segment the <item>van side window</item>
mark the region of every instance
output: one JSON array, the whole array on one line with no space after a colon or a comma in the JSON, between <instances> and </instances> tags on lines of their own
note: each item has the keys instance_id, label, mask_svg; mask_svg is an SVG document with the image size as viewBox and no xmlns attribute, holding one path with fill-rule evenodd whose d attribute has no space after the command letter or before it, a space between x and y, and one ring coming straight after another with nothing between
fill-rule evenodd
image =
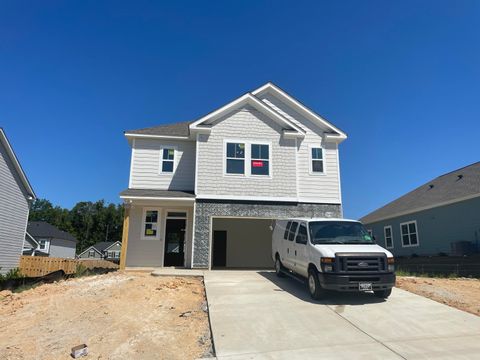
<instances>
[{"instance_id":1,"label":"van side window","mask_svg":"<svg viewBox=\"0 0 480 360\"><path fill-rule=\"evenodd\" d=\"M298 233L296 237L296 243L303 244L307 244L307 230L305 225L303 224L301 224L298 230Z\"/></svg>"},{"instance_id":2,"label":"van side window","mask_svg":"<svg viewBox=\"0 0 480 360\"><path fill-rule=\"evenodd\" d=\"M288 221L285 229L284 235L284 239L287 240L289 232L290 227L292 222L290 221Z\"/></svg>"},{"instance_id":3,"label":"van side window","mask_svg":"<svg viewBox=\"0 0 480 360\"><path fill-rule=\"evenodd\" d=\"M296 222L292 222L289 233L288 239L289 241L293 241L295 237L296 229L297 231L298 223Z\"/></svg>"}]
</instances>

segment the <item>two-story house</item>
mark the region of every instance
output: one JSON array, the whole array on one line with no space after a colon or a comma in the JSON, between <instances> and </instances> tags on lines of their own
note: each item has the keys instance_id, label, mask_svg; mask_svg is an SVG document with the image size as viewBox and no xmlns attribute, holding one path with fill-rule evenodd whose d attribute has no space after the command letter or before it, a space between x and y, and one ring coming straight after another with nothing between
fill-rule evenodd
<instances>
[{"instance_id":1,"label":"two-story house","mask_svg":"<svg viewBox=\"0 0 480 360\"><path fill-rule=\"evenodd\" d=\"M150 267L173 266L192 268L226 267L247 268L271 267L271 235L273 220L288 217L342 217L342 212L338 144L346 139L346 134L273 84L268 83L195 121L178 123L124 132L131 149L130 187L119 194L126 205L121 267Z\"/></svg>"}]
</instances>

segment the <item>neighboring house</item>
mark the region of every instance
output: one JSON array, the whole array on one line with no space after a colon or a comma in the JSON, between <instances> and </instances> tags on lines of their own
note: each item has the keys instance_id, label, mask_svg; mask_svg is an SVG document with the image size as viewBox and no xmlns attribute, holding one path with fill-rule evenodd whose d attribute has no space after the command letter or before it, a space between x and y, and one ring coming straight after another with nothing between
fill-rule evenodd
<instances>
[{"instance_id":1,"label":"neighboring house","mask_svg":"<svg viewBox=\"0 0 480 360\"><path fill-rule=\"evenodd\" d=\"M36 241L34 237L29 234L26 230L25 237L23 246L23 250L22 254L24 255L37 256L48 256L48 254L40 250L39 251L40 244Z\"/></svg>"},{"instance_id":2,"label":"neighboring house","mask_svg":"<svg viewBox=\"0 0 480 360\"><path fill-rule=\"evenodd\" d=\"M375 237L378 243L390 250L397 256L450 254L455 255L461 255L479 250L480 240L480 161L473 164L440 176L428 182L403 196L376 210L360 219L372 233Z\"/></svg>"},{"instance_id":3,"label":"neighboring house","mask_svg":"<svg viewBox=\"0 0 480 360\"><path fill-rule=\"evenodd\" d=\"M344 133L270 82L254 91L248 93L195 121L172 124L124 132L132 149L129 188L119 194L125 204L124 240L121 266L136 267L176 266L189 268L232 267L271 267L271 226L274 219L290 217L342 217L338 144L347 138Z\"/></svg>"},{"instance_id":4,"label":"neighboring house","mask_svg":"<svg viewBox=\"0 0 480 360\"><path fill-rule=\"evenodd\" d=\"M31 202L37 198L2 128L0 128L0 274L4 274L10 270L18 267L20 258L22 254L24 240Z\"/></svg>"},{"instance_id":5,"label":"neighboring house","mask_svg":"<svg viewBox=\"0 0 480 360\"><path fill-rule=\"evenodd\" d=\"M44 221L32 221L28 223L26 239L30 236L38 243L38 248L36 249L50 257L65 258L75 258L76 246L77 241L75 237L69 233L61 230L54 226Z\"/></svg>"},{"instance_id":6,"label":"neighboring house","mask_svg":"<svg viewBox=\"0 0 480 360\"><path fill-rule=\"evenodd\" d=\"M103 259L111 261L118 262L120 258L122 244L119 240L115 242L100 242L93 245L88 248L77 256L78 258L83 259L96 259L100 260Z\"/></svg>"}]
</instances>

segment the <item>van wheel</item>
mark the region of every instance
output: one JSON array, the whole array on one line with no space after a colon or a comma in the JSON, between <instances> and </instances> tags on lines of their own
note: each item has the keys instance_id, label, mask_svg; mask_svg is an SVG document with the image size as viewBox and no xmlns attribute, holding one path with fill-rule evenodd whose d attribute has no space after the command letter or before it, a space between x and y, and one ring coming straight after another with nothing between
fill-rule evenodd
<instances>
[{"instance_id":1,"label":"van wheel","mask_svg":"<svg viewBox=\"0 0 480 360\"><path fill-rule=\"evenodd\" d=\"M281 262L278 254L276 255L275 264L275 271L277 276L279 277L283 277L286 275L283 272L284 267L283 266Z\"/></svg>"},{"instance_id":2,"label":"van wheel","mask_svg":"<svg viewBox=\"0 0 480 360\"><path fill-rule=\"evenodd\" d=\"M390 289L374 291L374 294L376 297L386 299L391 295L392 290L390 287Z\"/></svg>"},{"instance_id":3,"label":"van wheel","mask_svg":"<svg viewBox=\"0 0 480 360\"><path fill-rule=\"evenodd\" d=\"M307 280L308 287L310 294L313 299L318 300L324 297L325 292L324 289L322 289L318 279L318 275L316 270L312 269L310 271L309 269L308 282Z\"/></svg>"}]
</instances>

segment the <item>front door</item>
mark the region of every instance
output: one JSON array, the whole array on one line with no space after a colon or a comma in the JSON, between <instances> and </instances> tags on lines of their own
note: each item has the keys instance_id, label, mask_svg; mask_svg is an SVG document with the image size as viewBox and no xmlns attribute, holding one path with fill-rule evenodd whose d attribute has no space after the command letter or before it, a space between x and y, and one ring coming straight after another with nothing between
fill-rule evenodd
<instances>
[{"instance_id":1,"label":"front door","mask_svg":"<svg viewBox=\"0 0 480 360\"><path fill-rule=\"evenodd\" d=\"M186 219L170 219L166 218L165 239L165 245L164 266L184 266L185 233L186 223Z\"/></svg>"},{"instance_id":2,"label":"front door","mask_svg":"<svg viewBox=\"0 0 480 360\"><path fill-rule=\"evenodd\" d=\"M214 231L213 238L213 256L212 267L226 267L226 257L227 235L227 231Z\"/></svg>"}]
</instances>

